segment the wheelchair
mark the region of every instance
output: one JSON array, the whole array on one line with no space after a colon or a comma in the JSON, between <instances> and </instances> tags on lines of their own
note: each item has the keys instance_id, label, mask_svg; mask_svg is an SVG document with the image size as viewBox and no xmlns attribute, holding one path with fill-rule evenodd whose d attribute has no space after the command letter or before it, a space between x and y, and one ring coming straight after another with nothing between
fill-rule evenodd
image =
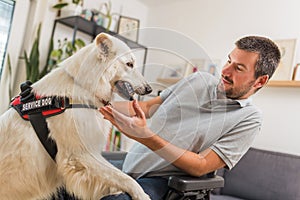
<instances>
[{"instance_id":1,"label":"wheelchair","mask_svg":"<svg viewBox=\"0 0 300 200\"><path fill-rule=\"evenodd\" d=\"M201 177L183 176L170 176L168 181L168 185L170 189L165 199L166 200L209 200L211 191L216 188L220 188L224 186L224 181L223 177L216 175L216 172L212 172ZM116 167L120 169L122 168L123 162L127 153L125 152L102 152L102 156L112 164Z\"/></svg>"},{"instance_id":2,"label":"wheelchair","mask_svg":"<svg viewBox=\"0 0 300 200\"><path fill-rule=\"evenodd\" d=\"M184 176L170 176L168 181L168 185L170 189L164 200L209 200L211 191L216 188L224 187L224 180L222 176L217 176L215 172L213 172L200 177ZM102 156L113 165L121 170L127 152L110 152L104 151L106 152L102 152ZM59 191L57 196L52 198L51 200L78 200L78 199L70 195L63 189Z\"/></svg>"}]
</instances>

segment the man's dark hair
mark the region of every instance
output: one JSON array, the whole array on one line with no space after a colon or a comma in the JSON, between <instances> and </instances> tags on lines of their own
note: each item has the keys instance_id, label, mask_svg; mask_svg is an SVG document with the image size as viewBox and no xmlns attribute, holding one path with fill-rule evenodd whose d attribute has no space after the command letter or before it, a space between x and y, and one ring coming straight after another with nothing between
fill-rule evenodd
<instances>
[{"instance_id":1,"label":"man's dark hair","mask_svg":"<svg viewBox=\"0 0 300 200\"><path fill-rule=\"evenodd\" d=\"M259 58L257 61L255 69L255 78L257 78L263 75L269 75L269 78L271 78L277 67L280 61L281 56L280 51L277 45L271 40L267 38L258 36L249 36L239 39L235 44L238 49L244 50L250 52L255 52L259 54Z\"/></svg>"}]
</instances>

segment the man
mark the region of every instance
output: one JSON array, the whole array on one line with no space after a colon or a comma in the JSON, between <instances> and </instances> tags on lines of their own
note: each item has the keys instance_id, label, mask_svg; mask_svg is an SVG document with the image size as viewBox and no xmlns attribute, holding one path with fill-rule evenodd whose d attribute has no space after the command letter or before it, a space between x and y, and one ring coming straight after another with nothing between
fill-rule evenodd
<instances>
[{"instance_id":1,"label":"man","mask_svg":"<svg viewBox=\"0 0 300 200\"><path fill-rule=\"evenodd\" d=\"M232 169L250 147L261 126L261 112L251 102L251 96L266 84L273 74L280 60L280 52L277 46L269 39L257 36L248 36L236 41L236 46L228 56L228 60L221 72L221 81L212 76L201 72L195 73L165 90L157 97L151 100L142 102L115 102L110 106L102 107L100 111L102 115L127 136L137 141L126 157L123 167L123 171L135 178L153 200L163 199L168 190L167 183L167 177L176 174L188 174L194 176L200 176L223 167ZM127 194L106 197L102 199L131 199ZM146 117L151 119L149 127L147 124Z\"/></svg>"}]
</instances>

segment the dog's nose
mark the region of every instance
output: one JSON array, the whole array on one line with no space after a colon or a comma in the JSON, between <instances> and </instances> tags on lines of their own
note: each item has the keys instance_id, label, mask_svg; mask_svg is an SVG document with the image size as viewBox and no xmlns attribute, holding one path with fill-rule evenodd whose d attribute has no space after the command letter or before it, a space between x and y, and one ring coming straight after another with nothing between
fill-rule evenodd
<instances>
[{"instance_id":1,"label":"dog's nose","mask_svg":"<svg viewBox=\"0 0 300 200\"><path fill-rule=\"evenodd\" d=\"M145 89L145 94L148 94L152 92L152 89L150 85L148 84L146 84Z\"/></svg>"}]
</instances>

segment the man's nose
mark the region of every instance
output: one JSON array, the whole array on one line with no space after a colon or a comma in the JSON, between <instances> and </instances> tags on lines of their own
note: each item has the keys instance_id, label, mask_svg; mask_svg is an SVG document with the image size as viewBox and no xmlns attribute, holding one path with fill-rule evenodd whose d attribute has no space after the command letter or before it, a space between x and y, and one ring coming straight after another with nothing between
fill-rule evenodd
<instances>
[{"instance_id":1,"label":"man's nose","mask_svg":"<svg viewBox=\"0 0 300 200\"><path fill-rule=\"evenodd\" d=\"M228 63L223 67L222 72L223 75L228 75L232 73L233 69L233 64L230 63L229 65Z\"/></svg>"}]
</instances>

